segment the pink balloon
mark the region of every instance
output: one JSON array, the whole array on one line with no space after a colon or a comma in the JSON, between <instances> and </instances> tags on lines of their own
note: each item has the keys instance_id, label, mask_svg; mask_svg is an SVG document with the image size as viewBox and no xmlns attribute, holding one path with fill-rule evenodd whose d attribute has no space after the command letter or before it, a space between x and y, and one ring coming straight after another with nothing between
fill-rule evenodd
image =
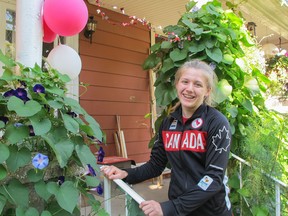
<instances>
[{"instance_id":1,"label":"pink balloon","mask_svg":"<svg viewBox=\"0 0 288 216\"><path fill-rule=\"evenodd\" d=\"M77 34L82 31L86 24L88 19L88 10L86 5L83 0L45 0L43 8L43 12L44 18L47 24L52 31L62 36L71 36Z\"/></svg>"},{"instance_id":2,"label":"pink balloon","mask_svg":"<svg viewBox=\"0 0 288 216\"><path fill-rule=\"evenodd\" d=\"M52 43L55 39L57 34L50 29L47 25L44 19L43 20L43 34L44 32L43 38L43 42L48 43Z\"/></svg>"}]
</instances>

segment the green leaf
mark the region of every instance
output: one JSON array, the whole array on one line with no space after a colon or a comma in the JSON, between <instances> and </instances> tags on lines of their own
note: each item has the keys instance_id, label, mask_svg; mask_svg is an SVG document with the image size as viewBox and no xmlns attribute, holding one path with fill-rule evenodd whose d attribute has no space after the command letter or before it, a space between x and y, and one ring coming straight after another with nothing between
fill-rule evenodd
<instances>
[{"instance_id":1,"label":"green leaf","mask_svg":"<svg viewBox=\"0 0 288 216\"><path fill-rule=\"evenodd\" d=\"M72 98L64 97L64 104L70 106L73 112L75 112L75 113L84 115L87 112L80 106L79 102Z\"/></svg>"},{"instance_id":2,"label":"green leaf","mask_svg":"<svg viewBox=\"0 0 288 216\"><path fill-rule=\"evenodd\" d=\"M267 207L263 206L253 206L252 209L253 215L256 216L268 216L269 214L269 209Z\"/></svg>"},{"instance_id":3,"label":"green leaf","mask_svg":"<svg viewBox=\"0 0 288 216\"><path fill-rule=\"evenodd\" d=\"M244 99L241 103L248 111L253 112L253 106L252 102L248 99Z\"/></svg>"},{"instance_id":4,"label":"green leaf","mask_svg":"<svg viewBox=\"0 0 288 216\"><path fill-rule=\"evenodd\" d=\"M227 110L230 114L232 118L235 118L237 116L238 112L238 108L236 106L232 106L228 108L227 109Z\"/></svg>"},{"instance_id":5,"label":"green leaf","mask_svg":"<svg viewBox=\"0 0 288 216\"><path fill-rule=\"evenodd\" d=\"M55 151L57 159L61 168L65 167L67 163L73 152L74 148L74 143L69 139L65 140L63 140L55 144Z\"/></svg>"},{"instance_id":6,"label":"green leaf","mask_svg":"<svg viewBox=\"0 0 288 216\"><path fill-rule=\"evenodd\" d=\"M237 190L238 193L240 194L244 197L250 197L251 194L250 193L248 189L244 187L242 188Z\"/></svg>"},{"instance_id":7,"label":"green leaf","mask_svg":"<svg viewBox=\"0 0 288 216\"><path fill-rule=\"evenodd\" d=\"M82 164L85 165L89 164L93 167L95 171L99 171L99 167L97 165L97 161L94 154L91 152L90 148L86 145L79 145L79 144L75 146L75 150Z\"/></svg>"},{"instance_id":8,"label":"green leaf","mask_svg":"<svg viewBox=\"0 0 288 216\"><path fill-rule=\"evenodd\" d=\"M260 92L259 86L257 81L256 78L252 77L250 77L246 76L244 80L244 86L249 89L252 93L256 93Z\"/></svg>"},{"instance_id":9,"label":"green leaf","mask_svg":"<svg viewBox=\"0 0 288 216\"><path fill-rule=\"evenodd\" d=\"M31 163L31 153L29 149L24 147L18 150L17 146L12 146L8 148L10 149L10 155L6 162L8 168L11 172L15 172L18 168L28 164L29 163Z\"/></svg>"},{"instance_id":10,"label":"green leaf","mask_svg":"<svg viewBox=\"0 0 288 216\"><path fill-rule=\"evenodd\" d=\"M228 54L224 54L222 62L226 64L227 64L231 65L234 61L234 59L232 55Z\"/></svg>"},{"instance_id":11,"label":"green leaf","mask_svg":"<svg viewBox=\"0 0 288 216\"><path fill-rule=\"evenodd\" d=\"M67 114L62 114L62 118L64 122L65 128L69 131L75 134L77 134L79 131L79 125L77 121L73 119L74 118Z\"/></svg>"},{"instance_id":12,"label":"green leaf","mask_svg":"<svg viewBox=\"0 0 288 216\"><path fill-rule=\"evenodd\" d=\"M5 205L6 205L7 200L1 193L0 195L0 214L1 214L3 210Z\"/></svg>"},{"instance_id":13,"label":"green leaf","mask_svg":"<svg viewBox=\"0 0 288 216\"><path fill-rule=\"evenodd\" d=\"M37 194L46 201L48 201L52 194L52 193L49 192L47 188L49 187L45 184L45 182L44 181L40 181L40 182L35 183L34 187ZM57 191L58 190L56 190L55 195Z\"/></svg>"},{"instance_id":14,"label":"green leaf","mask_svg":"<svg viewBox=\"0 0 288 216\"><path fill-rule=\"evenodd\" d=\"M216 87L215 94L213 98L215 102L219 104L225 100L231 95L232 91L232 87L228 82L226 79L221 79L223 80L219 81Z\"/></svg>"},{"instance_id":15,"label":"green leaf","mask_svg":"<svg viewBox=\"0 0 288 216\"><path fill-rule=\"evenodd\" d=\"M20 99L14 96L10 97L7 104L8 110L13 111L15 111L19 116L23 117L27 117L32 116L39 112L40 111L42 107L41 106L37 101L31 100L30 100L25 103Z\"/></svg>"},{"instance_id":16,"label":"green leaf","mask_svg":"<svg viewBox=\"0 0 288 216\"><path fill-rule=\"evenodd\" d=\"M161 69L161 72L165 73L167 71L173 68L174 68L174 63L172 59L171 58L167 58L163 61L163 65Z\"/></svg>"},{"instance_id":17,"label":"green leaf","mask_svg":"<svg viewBox=\"0 0 288 216\"><path fill-rule=\"evenodd\" d=\"M0 181L6 178L7 176L7 171L5 167L1 164L0 165ZM0 213L1 215L1 210Z\"/></svg>"},{"instance_id":18,"label":"green leaf","mask_svg":"<svg viewBox=\"0 0 288 216\"><path fill-rule=\"evenodd\" d=\"M49 106L55 109L61 109L63 106L63 104L58 102L59 101L56 101L52 100L54 101L49 100L48 103Z\"/></svg>"},{"instance_id":19,"label":"green leaf","mask_svg":"<svg viewBox=\"0 0 288 216\"><path fill-rule=\"evenodd\" d=\"M43 175L43 171L41 170L36 169L32 169L28 171L27 176L30 182L38 182L41 178L42 180Z\"/></svg>"},{"instance_id":20,"label":"green leaf","mask_svg":"<svg viewBox=\"0 0 288 216\"><path fill-rule=\"evenodd\" d=\"M9 202L18 206L25 207L27 207L29 202L29 192L28 187L27 187L19 182L18 180L14 179L13 179L9 182L9 186L5 185L0 186L0 193L4 195Z\"/></svg>"},{"instance_id":21,"label":"green leaf","mask_svg":"<svg viewBox=\"0 0 288 216\"><path fill-rule=\"evenodd\" d=\"M37 114L30 118L31 124L33 127L33 128L35 135L42 135L47 133L51 129L52 125L51 121L47 118L47 116L42 115L44 116L38 115Z\"/></svg>"},{"instance_id":22,"label":"green leaf","mask_svg":"<svg viewBox=\"0 0 288 216\"><path fill-rule=\"evenodd\" d=\"M65 181L60 187L60 188L56 195L56 199L58 203L62 208L71 213L72 213L74 209L78 203L79 193L77 189L71 181Z\"/></svg>"},{"instance_id":23,"label":"green leaf","mask_svg":"<svg viewBox=\"0 0 288 216\"><path fill-rule=\"evenodd\" d=\"M30 206L26 212L25 211L25 216L39 216L39 213L36 208L31 207Z\"/></svg>"},{"instance_id":24,"label":"green leaf","mask_svg":"<svg viewBox=\"0 0 288 216\"><path fill-rule=\"evenodd\" d=\"M0 49L0 61L5 65L9 67L13 67L16 66L15 62L13 61L14 60L4 55L2 51Z\"/></svg>"},{"instance_id":25,"label":"green leaf","mask_svg":"<svg viewBox=\"0 0 288 216\"><path fill-rule=\"evenodd\" d=\"M171 51L169 55L170 57L173 61L174 62L175 62L186 59L188 52L186 49L183 49L181 50L177 48L175 49L172 51Z\"/></svg>"},{"instance_id":26,"label":"green leaf","mask_svg":"<svg viewBox=\"0 0 288 216\"><path fill-rule=\"evenodd\" d=\"M47 92L61 96L64 96L65 91L60 88L53 86L51 87L46 87L45 89Z\"/></svg>"},{"instance_id":27,"label":"green leaf","mask_svg":"<svg viewBox=\"0 0 288 216\"><path fill-rule=\"evenodd\" d=\"M87 185L87 186L92 187L97 187L98 186L100 182L98 178L91 176L87 176L85 177L85 181Z\"/></svg>"},{"instance_id":28,"label":"green leaf","mask_svg":"<svg viewBox=\"0 0 288 216\"><path fill-rule=\"evenodd\" d=\"M206 49L206 53L210 58L218 63L220 63L222 61L223 57L222 52L219 48L215 47L210 49L206 48L205 51Z\"/></svg>"},{"instance_id":29,"label":"green leaf","mask_svg":"<svg viewBox=\"0 0 288 216\"><path fill-rule=\"evenodd\" d=\"M168 49L173 48L173 46L171 42L167 41L163 41L161 44L161 49Z\"/></svg>"},{"instance_id":30,"label":"green leaf","mask_svg":"<svg viewBox=\"0 0 288 216\"><path fill-rule=\"evenodd\" d=\"M169 104L175 99L176 99L177 95L176 91L174 87L171 83L162 83L158 85L155 90L155 95L157 104L161 106L165 106Z\"/></svg>"},{"instance_id":31,"label":"green leaf","mask_svg":"<svg viewBox=\"0 0 288 216\"><path fill-rule=\"evenodd\" d=\"M29 129L28 127L23 125L24 126L15 127L15 126L10 124L10 125L7 126L6 131L4 135L5 138L12 144L14 144L21 141L27 137L29 136Z\"/></svg>"},{"instance_id":32,"label":"green leaf","mask_svg":"<svg viewBox=\"0 0 288 216\"><path fill-rule=\"evenodd\" d=\"M46 186L47 190L50 194L56 195L58 193L59 189L59 185L55 182L48 182ZM39 186L42 187L44 186Z\"/></svg>"},{"instance_id":33,"label":"green leaf","mask_svg":"<svg viewBox=\"0 0 288 216\"><path fill-rule=\"evenodd\" d=\"M204 43L200 43L192 42L189 47L189 51L192 53L197 53L203 51L205 49L205 45Z\"/></svg>"},{"instance_id":34,"label":"green leaf","mask_svg":"<svg viewBox=\"0 0 288 216\"><path fill-rule=\"evenodd\" d=\"M151 54L147 57L149 58L146 58L142 66L143 69L146 70L152 69L158 65L161 61L161 58L159 57L154 53Z\"/></svg>"},{"instance_id":35,"label":"green leaf","mask_svg":"<svg viewBox=\"0 0 288 216\"><path fill-rule=\"evenodd\" d=\"M197 35L201 35L203 32L203 28L199 27L200 26L196 23L191 22L189 19L184 18L181 20L187 27L188 25L189 29Z\"/></svg>"},{"instance_id":36,"label":"green leaf","mask_svg":"<svg viewBox=\"0 0 288 216\"><path fill-rule=\"evenodd\" d=\"M0 164L1 164L8 158L10 154L8 146L4 144L0 143Z\"/></svg>"},{"instance_id":37,"label":"green leaf","mask_svg":"<svg viewBox=\"0 0 288 216\"><path fill-rule=\"evenodd\" d=\"M52 216L52 214L48 211L43 211L41 214L41 216Z\"/></svg>"},{"instance_id":38,"label":"green leaf","mask_svg":"<svg viewBox=\"0 0 288 216\"><path fill-rule=\"evenodd\" d=\"M93 131L93 136L97 138L98 140L102 141L103 139L103 134L100 127L99 123L91 116L89 114L85 114L84 117L84 118L88 123L90 127Z\"/></svg>"},{"instance_id":39,"label":"green leaf","mask_svg":"<svg viewBox=\"0 0 288 216\"><path fill-rule=\"evenodd\" d=\"M0 129L5 127L5 123L2 121L0 121Z\"/></svg>"}]
</instances>

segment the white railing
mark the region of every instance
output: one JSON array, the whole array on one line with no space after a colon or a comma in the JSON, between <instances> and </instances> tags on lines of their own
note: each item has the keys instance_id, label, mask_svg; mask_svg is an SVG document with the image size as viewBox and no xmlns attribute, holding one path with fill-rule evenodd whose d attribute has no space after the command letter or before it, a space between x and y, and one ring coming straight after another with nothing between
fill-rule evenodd
<instances>
[{"instance_id":1,"label":"white railing","mask_svg":"<svg viewBox=\"0 0 288 216\"><path fill-rule=\"evenodd\" d=\"M112 180L107 179L109 178L104 177L104 208L109 215L112 215L111 202L112 198ZM145 201L139 194L134 191L131 187L121 180L119 179L115 179L113 182L117 184L122 190L132 198L139 204L143 201ZM126 215L128 215L128 213L127 208L125 209ZM125 203L126 205L126 195L125 197ZM124 206L128 207L127 206L127 205Z\"/></svg>"},{"instance_id":2,"label":"white railing","mask_svg":"<svg viewBox=\"0 0 288 216\"><path fill-rule=\"evenodd\" d=\"M280 216L281 214L281 187L288 189L288 185L274 177L262 171L265 175L275 182L275 216ZM240 184L240 188L242 188L242 164L244 164L250 167L252 167L251 164L240 157L232 153L232 157L239 161L240 162L239 169Z\"/></svg>"},{"instance_id":3,"label":"white railing","mask_svg":"<svg viewBox=\"0 0 288 216\"><path fill-rule=\"evenodd\" d=\"M281 214L281 187L288 189L288 185L274 177L263 172L269 178L274 181L275 185L275 216L280 216ZM104 178L104 207L108 214L111 215L112 209L111 211L112 190L112 180L110 180L105 177ZM145 200L129 186L126 183L119 179L115 179L117 180L113 180L123 191L131 197L139 204L143 201ZM232 157L239 161L240 163L239 167L240 179L240 188L242 188L242 164L244 164L252 168L251 164L240 157L232 153ZM127 216L128 211L127 210L127 209L125 211ZM125 198L126 200L126 195Z\"/></svg>"}]
</instances>

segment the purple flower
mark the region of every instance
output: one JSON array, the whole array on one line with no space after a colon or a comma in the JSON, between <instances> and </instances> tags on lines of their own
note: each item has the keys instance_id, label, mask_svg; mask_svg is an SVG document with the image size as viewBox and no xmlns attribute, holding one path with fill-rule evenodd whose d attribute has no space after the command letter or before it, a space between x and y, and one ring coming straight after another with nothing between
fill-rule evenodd
<instances>
[{"instance_id":1,"label":"purple flower","mask_svg":"<svg viewBox=\"0 0 288 216\"><path fill-rule=\"evenodd\" d=\"M100 183L96 188L91 188L90 191L95 191L100 195L102 195L104 191Z\"/></svg>"},{"instance_id":2,"label":"purple flower","mask_svg":"<svg viewBox=\"0 0 288 216\"><path fill-rule=\"evenodd\" d=\"M3 96L6 97L14 96L15 94L15 90L12 89L10 90L6 92L5 92Z\"/></svg>"},{"instance_id":3,"label":"purple flower","mask_svg":"<svg viewBox=\"0 0 288 216\"><path fill-rule=\"evenodd\" d=\"M29 135L31 136L35 136L35 133L32 125L28 125L29 129Z\"/></svg>"},{"instance_id":4,"label":"purple flower","mask_svg":"<svg viewBox=\"0 0 288 216\"><path fill-rule=\"evenodd\" d=\"M62 185L65 181L65 176L59 176L58 179L57 183L59 184L57 185Z\"/></svg>"},{"instance_id":5,"label":"purple flower","mask_svg":"<svg viewBox=\"0 0 288 216\"><path fill-rule=\"evenodd\" d=\"M45 89L41 84L37 84L33 87L33 91L37 93L45 93Z\"/></svg>"},{"instance_id":6,"label":"purple flower","mask_svg":"<svg viewBox=\"0 0 288 216\"><path fill-rule=\"evenodd\" d=\"M72 112L68 112L66 113L72 117L72 118L76 118L77 116L77 114L76 113L71 111Z\"/></svg>"},{"instance_id":7,"label":"purple flower","mask_svg":"<svg viewBox=\"0 0 288 216\"><path fill-rule=\"evenodd\" d=\"M98 151L97 161L99 162L103 162L103 161L105 154L105 153L102 147L100 146L99 150Z\"/></svg>"},{"instance_id":8,"label":"purple flower","mask_svg":"<svg viewBox=\"0 0 288 216\"><path fill-rule=\"evenodd\" d=\"M6 116L0 116L0 121L3 121L5 125L6 125L9 120Z\"/></svg>"},{"instance_id":9,"label":"purple flower","mask_svg":"<svg viewBox=\"0 0 288 216\"><path fill-rule=\"evenodd\" d=\"M216 66L217 65L213 62L212 61L209 65L212 70L215 70Z\"/></svg>"},{"instance_id":10,"label":"purple flower","mask_svg":"<svg viewBox=\"0 0 288 216\"><path fill-rule=\"evenodd\" d=\"M17 88L15 91L15 96L21 99L28 99L26 98L30 99L27 97L27 91L25 89L21 88Z\"/></svg>"},{"instance_id":11,"label":"purple flower","mask_svg":"<svg viewBox=\"0 0 288 216\"><path fill-rule=\"evenodd\" d=\"M89 172L92 176L96 176L96 173L92 166L89 164L88 163Z\"/></svg>"},{"instance_id":12,"label":"purple flower","mask_svg":"<svg viewBox=\"0 0 288 216\"><path fill-rule=\"evenodd\" d=\"M18 128L19 127L23 126L23 124L21 123L16 122L18 123L14 123L14 126Z\"/></svg>"},{"instance_id":13,"label":"purple flower","mask_svg":"<svg viewBox=\"0 0 288 216\"><path fill-rule=\"evenodd\" d=\"M39 169L43 169L44 168L49 164L49 160L48 156L44 155L40 153L38 153L32 160L32 164L35 168Z\"/></svg>"}]
</instances>

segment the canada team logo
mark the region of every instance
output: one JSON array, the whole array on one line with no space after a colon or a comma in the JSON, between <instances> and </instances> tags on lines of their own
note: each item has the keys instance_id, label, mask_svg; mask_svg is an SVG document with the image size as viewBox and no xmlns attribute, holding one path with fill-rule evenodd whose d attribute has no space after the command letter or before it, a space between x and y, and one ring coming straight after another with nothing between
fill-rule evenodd
<instances>
[{"instance_id":1,"label":"canada team logo","mask_svg":"<svg viewBox=\"0 0 288 216\"><path fill-rule=\"evenodd\" d=\"M230 145L231 139L229 135L229 131L224 125L222 129L219 129L218 134L212 137L212 143L215 147L215 151L219 151L219 153L223 153L221 152L223 151L227 152L228 148Z\"/></svg>"},{"instance_id":2,"label":"canada team logo","mask_svg":"<svg viewBox=\"0 0 288 216\"><path fill-rule=\"evenodd\" d=\"M203 119L199 118L195 119L191 124L192 128L196 129L202 126L203 124Z\"/></svg>"}]
</instances>

